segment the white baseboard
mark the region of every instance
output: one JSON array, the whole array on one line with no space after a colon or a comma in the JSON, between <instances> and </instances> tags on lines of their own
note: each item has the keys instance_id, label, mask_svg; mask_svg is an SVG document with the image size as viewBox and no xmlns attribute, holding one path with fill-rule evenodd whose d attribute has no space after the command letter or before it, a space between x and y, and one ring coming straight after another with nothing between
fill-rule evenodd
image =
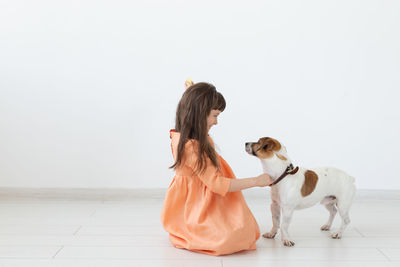
<instances>
[{"instance_id":1,"label":"white baseboard","mask_svg":"<svg viewBox=\"0 0 400 267\"><path fill-rule=\"evenodd\" d=\"M144 198L164 198L167 188L143 188L131 189L109 188L8 188L0 187L0 199L21 198L50 199L82 200L118 200Z\"/></svg>"},{"instance_id":2,"label":"white baseboard","mask_svg":"<svg viewBox=\"0 0 400 267\"><path fill-rule=\"evenodd\" d=\"M142 198L157 199L163 199L168 188L133 188L129 189L113 188L14 188L0 187L0 199L30 198L31 199L55 199L78 200L125 200ZM365 190L362 189L357 191L356 200L370 199L383 200L400 200L400 190ZM243 190L243 195L247 198L265 198L269 199L270 195L270 188L250 188L252 189Z\"/></svg>"},{"instance_id":3,"label":"white baseboard","mask_svg":"<svg viewBox=\"0 0 400 267\"><path fill-rule=\"evenodd\" d=\"M356 193L355 199L358 200L370 199L383 200L400 200L400 190L378 190L362 189L358 189ZM252 189L243 190L243 194L245 197L256 198L261 198L270 197L270 190L269 188L265 189L257 188L250 188Z\"/></svg>"}]
</instances>

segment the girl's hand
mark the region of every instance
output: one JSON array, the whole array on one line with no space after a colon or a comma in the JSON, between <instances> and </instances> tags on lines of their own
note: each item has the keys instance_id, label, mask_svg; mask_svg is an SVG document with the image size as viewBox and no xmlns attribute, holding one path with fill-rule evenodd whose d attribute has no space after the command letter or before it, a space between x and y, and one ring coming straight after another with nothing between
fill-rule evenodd
<instances>
[{"instance_id":1,"label":"girl's hand","mask_svg":"<svg viewBox=\"0 0 400 267\"><path fill-rule=\"evenodd\" d=\"M192 78L188 78L185 82L184 86L185 88L186 89L187 89L195 83L190 79Z\"/></svg>"},{"instance_id":2,"label":"girl's hand","mask_svg":"<svg viewBox=\"0 0 400 267\"><path fill-rule=\"evenodd\" d=\"M262 174L256 177L257 182L257 186L262 187L267 186L273 183L273 181L269 175L265 173L263 174Z\"/></svg>"},{"instance_id":3,"label":"girl's hand","mask_svg":"<svg viewBox=\"0 0 400 267\"><path fill-rule=\"evenodd\" d=\"M235 179L230 179L230 184L228 192L234 192L249 188L256 187L262 187L270 185L273 181L268 174L263 174L256 177L247 178Z\"/></svg>"}]
</instances>

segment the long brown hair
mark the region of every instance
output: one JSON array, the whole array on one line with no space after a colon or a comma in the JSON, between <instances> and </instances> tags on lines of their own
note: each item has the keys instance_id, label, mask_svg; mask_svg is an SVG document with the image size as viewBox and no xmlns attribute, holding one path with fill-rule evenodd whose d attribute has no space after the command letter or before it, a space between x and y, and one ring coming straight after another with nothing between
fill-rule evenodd
<instances>
[{"instance_id":1,"label":"long brown hair","mask_svg":"<svg viewBox=\"0 0 400 267\"><path fill-rule=\"evenodd\" d=\"M180 133L180 139L178 145L176 162L170 168L178 168L182 163L182 159L186 142L193 139L198 141L198 157L197 168L195 171L203 172L207 166L207 156L215 167L219 168L219 164L217 158L216 153L208 138L207 118L212 109L222 111L226 108L226 103L224 98L221 93L217 92L216 87L209 83L201 82L189 87L184 93L178 104L176 115L175 130Z\"/></svg>"}]
</instances>

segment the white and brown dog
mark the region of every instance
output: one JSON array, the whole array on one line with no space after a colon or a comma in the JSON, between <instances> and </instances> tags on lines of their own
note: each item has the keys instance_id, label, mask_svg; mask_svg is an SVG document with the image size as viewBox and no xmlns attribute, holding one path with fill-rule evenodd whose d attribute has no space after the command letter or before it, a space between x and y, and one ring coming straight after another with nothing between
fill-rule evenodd
<instances>
[{"instance_id":1,"label":"white and brown dog","mask_svg":"<svg viewBox=\"0 0 400 267\"><path fill-rule=\"evenodd\" d=\"M354 183L354 178L339 169L328 167L316 168L312 170L298 167L294 168L290 159L287 154L286 148L273 138L265 137L260 138L258 142L248 142L245 146L248 153L257 157L261 160L264 173L266 173L275 181L271 186L271 197L272 201L271 208L273 226L270 232L264 234L263 237L268 238L274 238L279 228L281 228L281 237L282 241L285 246L293 246L294 244L288 233L288 229L292 216L294 210L307 208L312 206L319 202L325 205L330 214L329 218L326 224L321 227L321 230L328 231L338 210L342 220L340 228L337 232L332 233L331 237L336 239L341 237L343 232L350 221L349 216L349 210L356 191ZM282 224L279 223L282 211Z\"/></svg>"}]
</instances>

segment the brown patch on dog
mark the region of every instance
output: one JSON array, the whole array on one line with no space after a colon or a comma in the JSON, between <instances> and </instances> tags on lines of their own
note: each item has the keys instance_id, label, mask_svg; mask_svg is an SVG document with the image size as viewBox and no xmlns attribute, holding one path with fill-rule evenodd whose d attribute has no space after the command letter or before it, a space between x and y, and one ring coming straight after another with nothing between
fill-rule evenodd
<instances>
[{"instance_id":1,"label":"brown patch on dog","mask_svg":"<svg viewBox=\"0 0 400 267\"><path fill-rule=\"evenodd\" d=\"M278 154L276 154L278 158L284 161L288 160L287 159L287 158L282 155Z\"/></svg>"},{"instance_id":2,"label":"brown patch on dog","mask_svg":"<svg viewBox=\"0 0 400 267\"><path fill-rule=\"evenodd\" d=\"M273 157L274 153L272 151L266 150L265 150L261 148L261 150L254 150L257 152L255 152L257 157L261 159L264 159Z\"/></svg>"},{"instance_id":3,"label":"brown patch on dog","mask_svg":"<svg viewBox=\"0 0 400 267\"><path fill-rule=\"evenodd\" d=\"M303 197L305 197L311 194L314 190L316 186L318 180L318 176L314 171L308 170L305 173L305 179L303 185L301 189L301 193Z\"/></svg>"},{"instance_id":4,"label":"brown patch on dog","mask_svg":"<svg viewBox=\"0 0 400 267\"><path fill-rule=\"evenodd\" d=\"M268 137L262 137L264 138L260 138L258 142L252 144L252 149L254 150L258 158L268 158L273 157L274 153L274 151L279 151L281 148L281 144L276 140L272 138Z\"/></svg>"}]
</instances>

